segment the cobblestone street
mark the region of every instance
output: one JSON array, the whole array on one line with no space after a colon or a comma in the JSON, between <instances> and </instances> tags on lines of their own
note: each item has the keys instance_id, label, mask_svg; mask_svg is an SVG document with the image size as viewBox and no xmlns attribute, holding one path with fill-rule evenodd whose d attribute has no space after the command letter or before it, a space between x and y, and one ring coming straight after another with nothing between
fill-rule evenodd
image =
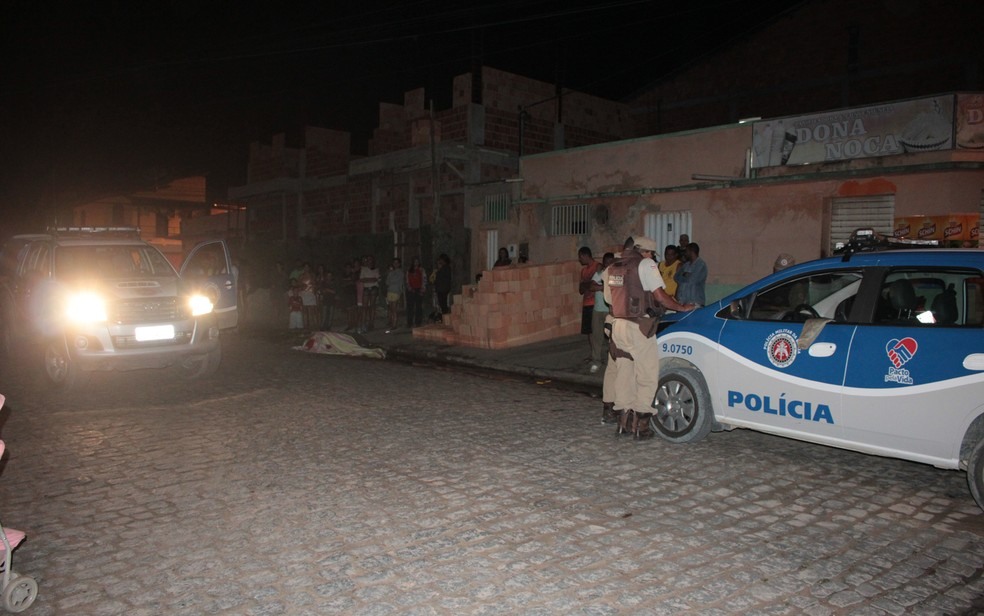
<instances>
[{"instance_id":1,"label":"cobblestone street","mask_svg":"<svg viewBox=\"0 0 984 616\"><path fill-rule=\"evenodd\" d=\"M847 452L741 430L715 434L692 446L619 438L599 421L601 403L586 395L547 387L530 379L484 376L390 361L327 357L294 351L281 339L230 335L216 380L201 382L175 380L159 372L98 375L81 395L57 396L26 376L3 378L2 436L8 448L0 476L0 520L29 534L14 556L14 570L37 578L41 593L27 614L179 615L248 614L984 614L984 518L968 491L964 473Z\"/></svg>"}]
</instances>

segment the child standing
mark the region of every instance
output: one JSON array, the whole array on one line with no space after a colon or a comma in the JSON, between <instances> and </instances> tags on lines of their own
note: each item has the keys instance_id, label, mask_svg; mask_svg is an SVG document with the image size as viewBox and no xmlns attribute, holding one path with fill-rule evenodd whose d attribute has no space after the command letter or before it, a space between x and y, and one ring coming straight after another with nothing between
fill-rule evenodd
<instances>
[{"instance_id":1,"label":"child standing","mask_svg":"<svg viewBox=\"0 0 984 616\"><path fill-rule=\"evenodd\" d=\"M388 333L398 328L398 314L400 302L402 298L405 286L405 274L402 268L400 258L394 258L387 274L386 279L386 297L388 313L388 322L387 333Z\"/></svg>"},{"instance_id":2,"label":"child standing","mask_svg":"<svg viewBox=\"0 0 984 616\"><path fill-rule=\"evenodd\" d=\"M295 280L288 292L287 302L289 314L288 321L288 329L292 330L297 329L304 329L304 324L303 313L304 305L300 288Z\"/></svg>"}]
</instances>

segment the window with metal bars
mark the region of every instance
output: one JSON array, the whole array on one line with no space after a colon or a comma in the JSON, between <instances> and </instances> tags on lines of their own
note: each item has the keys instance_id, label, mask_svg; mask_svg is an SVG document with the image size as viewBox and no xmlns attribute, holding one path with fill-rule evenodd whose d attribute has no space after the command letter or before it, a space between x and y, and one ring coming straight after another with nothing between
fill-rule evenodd
<instances>
[{"instance_id":1,"label":"window with metal bars","mask_svg":"<svg viewBox=\"0 0 984 616\"><path fill-rule=\"evenodd\" d=\"M510 193L500 193L493 195L487 195L485 199L484 216L483 221L501 221L507 219L508 211L510 204Z\"/></svg>"},{"instance_id":2,"label":"window with metal bars","mask_svg":"<svg viewBox=\"0 0 984 616\"><path fill-rule=\"evenodd\" d=\"M555 236L572 235L586 235L588 232L588 208L587 204L575 204L571 205L563 205L553 206L552 210L551 225L551 235Z\"/></svg>"}]
</instances>

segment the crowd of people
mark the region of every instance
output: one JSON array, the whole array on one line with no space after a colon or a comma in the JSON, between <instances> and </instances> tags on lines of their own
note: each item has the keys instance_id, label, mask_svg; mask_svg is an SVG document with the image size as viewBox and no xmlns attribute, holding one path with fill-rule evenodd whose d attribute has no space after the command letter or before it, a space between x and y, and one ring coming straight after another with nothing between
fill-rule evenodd
<instances>
[{"instance_id":1,"label":"crowd of people","mask_svg":"<svg viewBox=\"0 0 984 616\"><path fill-rule=\"evenodd\" d=\"M659 353L655 338L658 322L665 310L687 311L704 305L707 265L700 257L700 246L681 234L679 245L664 246L662 261L656 262L658 251L655 241L647 237L627 238L620 254L604 253L601 262L595 260L589 247L581 247L577 257L582 266L578 291L583 295L581 333L588 335L590 372L595 373L604 365L602 423L618 424L618 434L632 434L638 439L652 438L653 434L650 424L652 406L659 380ZM607 363L602 350L607 337Z\"/></svg>"},{"instance_id":2,"label":"crowd of people","mask_svg":"<svg viewBox=\"0 0 984 616\"><path fill-rule=\"evenodd\" d=\"M280 313L279 306L286 306L286 324L288 329L315 331L328 331L338 327L347 332L365 333L374 329L381 301L386 308L386 332L400 328L400 311L404 311L407 328L422 326L428 306L434 309L426 314L432 317L450 312L449 299L452 288L451 261L447 254L441 254L429 276L418 257L412 258L408 267L404 268L401 258L394 258L383 272L372 255L364 255L345 262L338 281L331 270L323 264L312 267L310 263L298 259L290 271L286 271L282 263L277 263L276 275L281 282L280 290L273 295L273 301L277 303L275 313Z\"/></svg>"},{"instance_id":3,"label":"crowd of people","mask_svg":"<svg viewBox=\"0 0 984 616\"><path fill-rule=\"evenodd\" d=\"M579 291L582 295L582 310L581 333L588 337L590 354L586 361L590 363L590 373L596 373L604 363L604 350L605 341L602 330L609 308L602 297L603 287L602 272L616 259L613 253L605 253L600 262L595 259L590 248L586 246L579 248L577 258L582 267L580 274ZM687 234L681 234L678 245L666 245L663 251L663 258L657 262L654 254L653 259L667 295L682 304L695 304L702 307L706 302L705 290L708 271L706 264L700 257L700 248L698 244L691 242ZM625 250L634 250L634 245L626 245Z\"/></svg>"},{"instance_id":4,"label":"crowd of people","mask_svg":"<svg viewBox=\"0 0 984 616\"><path fill-rule=\"evenodd\" d=\"M677 245L665 245L659 262L655 241L647 237L628 238L620 254L606 253L597 261L588 246L580 248L577 257L582 267L578 288L582 296L581 332L589 339L589 372L596 373L604 367L603 423L618 423L620 433L632 433L638 438L650 438L649 411L658 381L658 351L654 340L656 325L663 310L692 310L706 303L705 291L708 269L700 254L700 246L682 234ZM347 332L367 333L375 328L379 303L384 301L387 333L400 328L402 309L407 329L423 325L426 316L436 319L450 312L449 298L452 288L451 260L446 254L439 255L430 273L424 268L419 257L413 257L405 269L401 258L393 258L385 269L379 267L373 254L346 261L337 282L330 268L298 260L288 273L278 262L278 274L284 282L288 329L329 331L337 327ZM494 267L507 267L513 263L507 250L501 249Z\"/></svg>"}]
</instances>

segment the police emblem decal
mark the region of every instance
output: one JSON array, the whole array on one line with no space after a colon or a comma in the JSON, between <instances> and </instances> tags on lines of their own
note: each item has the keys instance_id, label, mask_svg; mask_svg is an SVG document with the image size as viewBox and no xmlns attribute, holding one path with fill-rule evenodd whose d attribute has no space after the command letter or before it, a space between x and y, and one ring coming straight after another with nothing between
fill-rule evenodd
<instances>
[{"instance_id":1,"label":"police emblem decal","mask_svg":"<svg viewBox=\"0 0 984 616\"><path fill-rule=\"evenodd\" d=\"M773 365L779 368L785 368L791 365L794 361L798 352L796 336L794 332L790 330L779 330L769 335L764 346L769 360Z\"/></svg>"}]
</instances>

